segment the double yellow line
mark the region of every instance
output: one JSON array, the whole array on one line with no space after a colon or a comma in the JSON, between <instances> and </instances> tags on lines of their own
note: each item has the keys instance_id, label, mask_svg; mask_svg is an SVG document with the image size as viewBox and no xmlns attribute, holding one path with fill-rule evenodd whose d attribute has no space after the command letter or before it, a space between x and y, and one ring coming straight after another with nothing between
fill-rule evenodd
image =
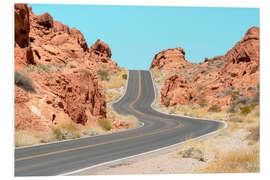
<instances>
[{"instance_id":1,"label":"double yellow line","mask_svg":"<svg viewBox=\"0 0 270 180\"><path fill-rule=\"evenodd\" d=\"M103 145L115 143L125 141L134 139L142 137L148 136L165 132L178 128L182 126L182 123L178 121L174 120L178 123L178 125L171 128L167 128L167 129L153 131L135 136L123 138L118 139L100 143L96 144L87 145L78 147L65 149L47 153L40 154L29 156L18 158L15 159L15 161L19 161L31 159L36 158L53 155L71 151L81 150L82 149L91 148ZM138 87L138 94L136 98L129 106L132 110L140 114L150 117L163 120L165 119L159 117L146 114L137 110L133 107L134 105L139 99L141 95L141 73L142 72L138 71L139 82Z\"/></svg>"}]
</instances>

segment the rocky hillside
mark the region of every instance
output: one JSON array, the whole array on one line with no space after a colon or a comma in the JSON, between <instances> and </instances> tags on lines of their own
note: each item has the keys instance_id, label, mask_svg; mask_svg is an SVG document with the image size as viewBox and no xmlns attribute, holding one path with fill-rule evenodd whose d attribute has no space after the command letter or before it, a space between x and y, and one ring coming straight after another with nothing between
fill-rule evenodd
<instances>
[{"instance_id":1,"label":"rocky hillside","mask_svg":"<svg viewBox=\"0 0 270 180\"><path fill-rule=\"evenodd\" d=\"M105 43L99 39L89 48L87 43L83 35L78 29L69 27L54 19L48 12L40 15L35 15L30 7L25 4L15 4L14 8L15 28L14 58L15 72L15 131L30 131L49 132L57 127L68 124L72 124L79 127L93 126L97 124L99 119L107 118L106 105L106 100L102 81L100 76L111 72L114 73L121 71L116 62L113 62L111 58L112 53L110 47Z\"/></svg>"},{"instance_id":2,"label":"rocky hillside","mask_svg":"<svg viewBox=\"0 0 270 180\"><path fill-rule=\"evenodd\" d=\"M260 62L259 28L255 27L251 27L246 33L242 40L239 41L226 55L209 58L205 58L204 63L190 63L185 58L185 51L181 48L177 48L165 50L155 55L151 65L151 71L158 75L158 81L164 80L160 93L161 102L164 106L185 105L199 105L203 108L210 111L235 111L247 104L258 104L259 98L259 82L260 76L259 60Z\"/></svg>"}]
</instances>

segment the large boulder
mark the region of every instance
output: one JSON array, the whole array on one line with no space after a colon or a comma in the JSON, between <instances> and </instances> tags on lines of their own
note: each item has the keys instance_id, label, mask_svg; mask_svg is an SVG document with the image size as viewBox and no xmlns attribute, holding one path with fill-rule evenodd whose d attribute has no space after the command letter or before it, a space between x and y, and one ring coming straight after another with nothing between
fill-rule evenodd
<instances>
[{"instance_id":1,"label":"large boulder","mask_svg":"<svg viewBox=\"0 0 270 180\"><path fill-rule=\"evenodd\" d=\"M37 16L37 22L38 24L44 26L42 27L48 28L48 29L53 27L53 25L54 25L52 16L48 13L47 12L43 14Z\"/></svg>"},{"instance_id":2,"label":"large boulder","mask_svg":"<svg viewBox=\"0 0 270 180\"><path fill-rule=\"evenodd\" d=\"M111 55L111 50L108 45L109 44L107 44L99 39L90 47L90 51L91 51L99 55L106 57L111 58L112 54Z\"/></svg>"},{"instance_id":3,"label":"large boulder","mask_svg":"<svg viewBox=\"0 0 270 180\"><path fill-rule=\"evenodd\" d=\"M233 63L247 62L254 61L257 63L259 63L260 53L260 48L259 50L260 44L260 40L259 42L260 36L260 32L258 27L251 27L246 33L243 39L236 43L236 45L230 50L228 52L225 56L228 60L229 61Z\"/></svg>"},{"instance_id":4,"label":"large boulder","mask_svg":"<svg viewBox=\"0 0 270 180\"><path fill-rule=\"evenodd\" d=\"M170 68L178 66L187 64L188 63L185 58L185 53L184 49L180 48L170 48L172 49L167 49L162 51L155 55L154 59L152 61L150 69L151 68L156 68L160 69L164 67L165 68Z\"/></svg>"},{"instance_id":5,"label":"large boulder","mask_svg":"<svg viewBox=\"0 0 270 180\"><path fill-rule=\"evenodd\" d=\"M71 35L72 36L77 39L78 44L79 44L84 51L87 51L88 50L88 46L86 41L83 35L78 29L74 28L73 27L70 31Z\"/></svg>"},{"instance_id":6,"label":"large boulder","mask_svg":"<svg viewBox=\"0 0 270 180\"><path fill-rule=\"evenodd\" d=\"M24 48L29 46L29 36L30 28L29 17L29 13L28 8L26 4L16 4L14 5L14 9L15 27L14 25L15 31L15 41L19 46L20 48Z\"/></svg>"},{"instance_id":7,"label":"large boulder","mask_svg":"<svg viewBox=\"0 0 270 180\"><path fill-rule=\"evenodd\" d=\"M70 34L70 31L68 25L65 25L58 21L54 21L53 24L54 22L53 28L54 32L64 32L68 34Z\"/></svg>"},{"instance_id":8,"label":"large boulder","mask_svg":"<svg viewBox=\"0 0 270 180\"><path fill-rule=\"evenodd\" d=\"M29 13L28 8L26 4L16 4L14 5L14 9L15 27L14 25L15 31L15 47L14 49L15 69L19 69L28 64L35 64L35 63L32 50L30 46L30 41L29 36L30 28Z\"/></svg>"}]
</instances>

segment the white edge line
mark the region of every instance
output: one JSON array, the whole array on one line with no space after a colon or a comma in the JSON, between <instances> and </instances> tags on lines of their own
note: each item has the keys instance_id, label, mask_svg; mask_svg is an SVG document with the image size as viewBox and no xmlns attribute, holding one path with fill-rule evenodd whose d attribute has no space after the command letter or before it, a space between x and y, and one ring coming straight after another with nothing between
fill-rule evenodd
<instances>
[{"instance_id":1,"label":"white edge line","mask_svg":"<svg viewBox=\"0 0 270 180\"><path fill-rule=\"evenodd\" d=\"M74 139L70 139L59 141L45 143L33 145L20 147L15 147L15 150L19 149L30 148L40 146L51 144L57 144L70 141L74 141L82 139L91 138L99 136L103 136L112 134L116 134L122 132L128 131L140 128L144 126L144 122L139 121L139 126L134 127L134 128L123 130L122 130L115 132L108 133L99 135L84 137ZM128 69L127 79L127 83L125 83L125 90L123 94L118 100L111 102L106 105L108 105L113 108L111 105L118 102L119 101L123 98L126 92L128 85L129 71Z\"/></svg>"},{"instance_id":2,"label":"white edge line","mask_svg":"<svg viewBox=\"0 0 270 180\"><path fill-rule=\"evenodd\" d=\"M154 110L163 114L170 115L170 116L183 117L193 119L204 120L211 121L220 122L224 124L224 127L220 129L219 130L223 129L223 128L227 128L228 125L225 121L219 120L205 119L196 117L184 116L185 115L170 114L166 113L159 110L154 107L153 106L153 105L155 102L154 100L151 105L152 109L154 109ZM155 95L155 99L156 101L156 88L153 80L153 76L151 71L149 70L151 76L152 82L154 89Z\"/></svg>"},{"instance_id":3,"label":"white edge line","mask_svg":"<svg viewBox=\"0 0 270 180\"><path fill-rule=\"evenodd\" d=\"M225 121L213 120L207 119L197 118L186 116L176 115L172 115L173 116L190 118L195 119L207 120L211 121L220 122L224 124L224 127L220 129L218 129L209 133L199 136L195 138L192 138L182 142L167 146L161 148L146 152L130 156L114 160L102 163L88 167L73 171L70 172L57 175L58 176L65 176L69 175L83 171L95 168L96 167L102 166L108 164L123 160L129 159L135 157L144 155L152 153L158 151L166 149L186 143L190 141L205 137L206 136L208 136L214 134L219 131L228 127L227 123ZM160 111L155 108L152 107L156 99L156 90L155 85L153 81L153 78L152 73L153 72L149 71L151 75L152 83L154 88L155 96L155 100L152 102L151 107L155 110L159 112L167 115L171 115Z\"/></svg>"}]
</instances>

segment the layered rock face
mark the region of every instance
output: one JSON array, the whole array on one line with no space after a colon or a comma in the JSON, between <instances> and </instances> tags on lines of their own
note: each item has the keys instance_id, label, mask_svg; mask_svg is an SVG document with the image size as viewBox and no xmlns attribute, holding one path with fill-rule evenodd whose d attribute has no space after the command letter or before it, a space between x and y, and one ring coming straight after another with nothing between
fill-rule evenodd
<instances>
[{"instance_id":1,"label":"layered rock face","mask_svg":"<svg viewBox=\"0 0 270 180\"><path fill-rule=\"evenodd\" d=\"M22 67L27 64L32 63L34 63L34 60L32 51L30 45L29 38L30 26L29 13L27 5L23 4L15 4L14 9L15 27L14 25L15 39L14 49L15 53L15 67L18 68Z\"/></svg>"},{"instance_id":2,"label":"layered rock face","mask_svg":"<svg viewBox=\"0 0 270 180\"><path fill-rule=\"evenodd\" d=\"M243 99L247 98L252 99L258 91L259 77L260 46L259 45L259 28L253 27L248 30L243 39L236 43L236 45L225 55L212 58L206 58L204 62L198 64L185 61L184 53L180 53L179 48L175 48L174 51L179 53L171 58L167 58L172 53L172 49L165 50L156 55L151 65L151 69L159 71L166 74L165 82L161 90L161 103L166 106L171 106L179 104L183 105L188 104L193 105L198 104L205 108L215 105L221 107L221 110L227 110L230 105L235 98L233 94L237 94L238 98Z\"/></svg>"},{"instance_id":3,"label":"layered rock face","mask_svg":"<svg viewBox=\"0 0 270 180\"><path fill-rule=\"evenodd\" d=\"M28 92L18 86L15 87L15 130L47 130L61 124L74 122L80 125L84 125L96 123L97 119L106 117L106 104L104 92L102 88L102 84L98 78L97 72L101 69L107 69L111 71L117 71L119 68L116 63L111 60L111 50L107 44L99 40L89 48L83 35L77 28L70 28L58 21L55 21L49 13L45 13L40 15L35 15L30 7L25 4L15 4L15 70L19 72L24 79L20 81L26 82L27 78L31 79L35 89L35 93Z\"/></svg>"}]
</instances>

